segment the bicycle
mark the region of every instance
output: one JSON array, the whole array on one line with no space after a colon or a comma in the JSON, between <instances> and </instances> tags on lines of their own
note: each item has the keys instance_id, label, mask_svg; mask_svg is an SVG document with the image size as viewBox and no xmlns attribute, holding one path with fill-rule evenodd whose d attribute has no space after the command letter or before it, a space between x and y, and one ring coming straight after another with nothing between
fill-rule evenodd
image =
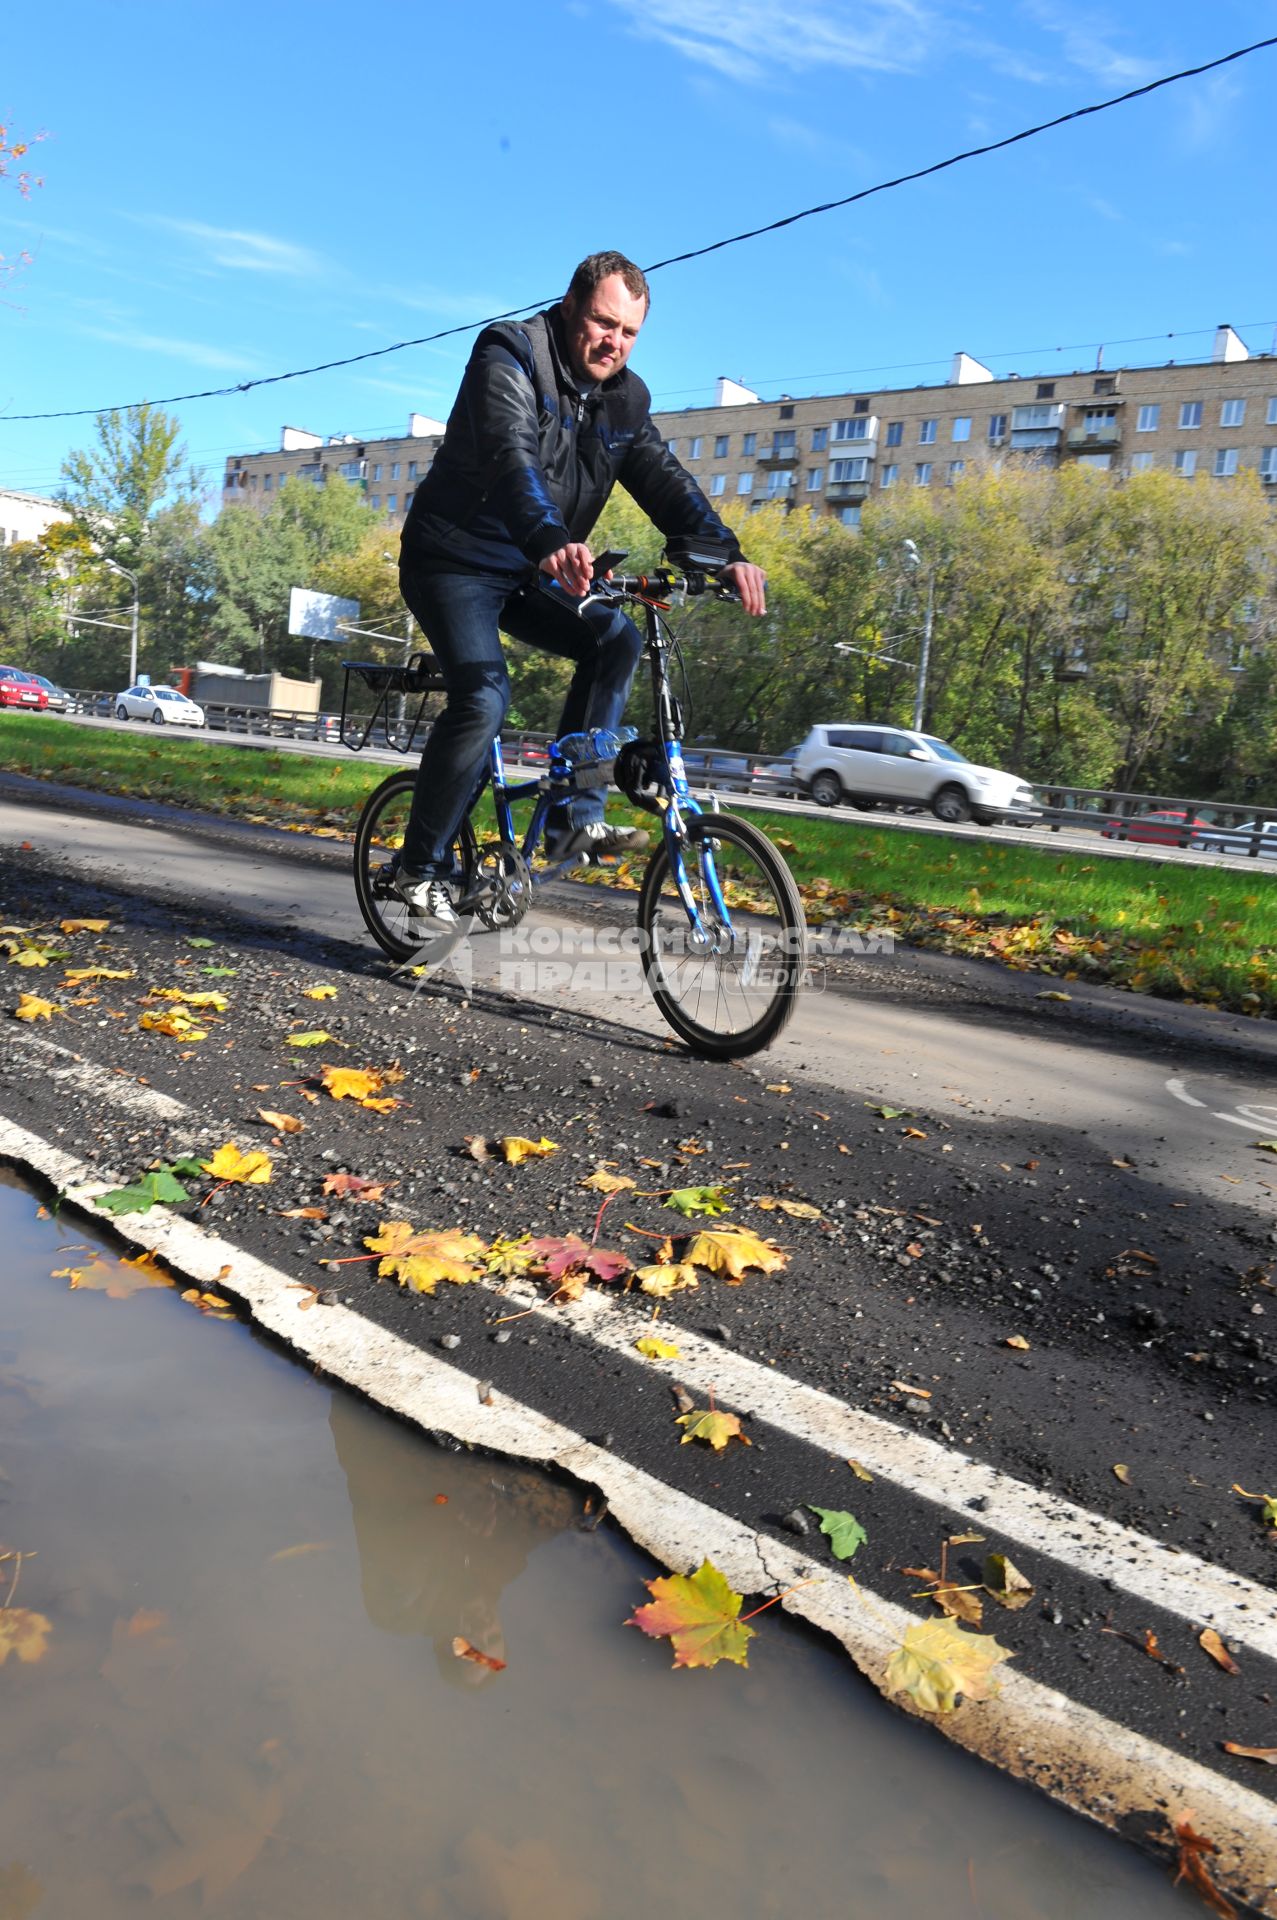
<instances>
[{"instance_id":1,"label":"bicycle","mask_svg":"<svg viewBox=\"0 0 1277 1920\"><path fill-rule=\"evenodd\" d=\"M704 813L689 790L682 755L682 713L670 683L669 662L678 640L662 617L674 602L709 593L731 601L737 597L716 577L726 558L688 548L677 553L684 570L607 577L626 555L603 554L583 607L596 598L643 609L645 650L653 689L653 734L625 742L613 760L573 766L552 746L547 770L536 778L508 782L499 738L452 847L457 916L472 927L423 938L393 886L415 781L415 768L398 769L373 790L360 813L354 848L354 883L363 919L383 951L394 961L432 964L443 959L475 924L495 932L522 921L537 889L565 874L572 862L533 871L551 808L577 792L614 783L634 805L659 817L660 834L647 862L638 898L639 951L645 982L667 1024L696 1052L716 1059L742 1058L771 1044L791 1017L806 968L806 924L800 896L781 854L755 824L726 812ZM378 728L401 752L411 749L429 693L443 687L427 656L419 655L402 667L347 661L341 732L344 743L358 751ZM358 740L347 736L351 675L379 696ZM485 789L491 792L499 839L481 844L472 817ZM522 841L516 835L511 803L531 797L535 805ZM410 725L403 702L417 693L421 697ZM391 697L398 699L398 719L391 720Z\"/></svg>"}]
</instances>

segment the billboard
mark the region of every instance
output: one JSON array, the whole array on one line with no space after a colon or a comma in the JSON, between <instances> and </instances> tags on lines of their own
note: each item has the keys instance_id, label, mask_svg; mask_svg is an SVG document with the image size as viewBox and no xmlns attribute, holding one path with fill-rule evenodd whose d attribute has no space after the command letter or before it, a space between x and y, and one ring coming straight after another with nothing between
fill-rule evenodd
<instances>
[{"instance_id":1,"label":"billboard","mask_svg":"<svg viewBox=\"0 0 1277 1920\"><path fill-rule=\"evenodd\" d=\"M288 630L290 634L321 641L337 642L348 637L340 631L342 624L358 623L361 602L316 591L293 587L290 592Z\"/></svg>"}]
</instances>

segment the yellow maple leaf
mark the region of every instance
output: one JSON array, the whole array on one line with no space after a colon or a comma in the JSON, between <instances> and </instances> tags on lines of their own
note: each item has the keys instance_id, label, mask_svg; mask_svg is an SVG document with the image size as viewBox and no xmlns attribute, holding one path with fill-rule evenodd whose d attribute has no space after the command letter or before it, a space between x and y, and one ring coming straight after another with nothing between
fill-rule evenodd
<instances>
[{"instance_id":1,"label":"yellow maple leaf","mask_svg":"<svg viewBox=\"0 0 1277 1920\"><path fill-rule=\"evenodd\" d=\"M765 1272L775 1272L786 1266L788 1256L774 1245L745 1229L706 1230L696 1233L686 1250L685 1259L689 1262L726 1275L730 1283L739 1284L748 1268L757 1268Z\"/></svg>"},{"instance_id":2,"label":"yellow maple leaf","mask_svg":"<svg viewBox=\"0 0 1277 1920\"><path fill-rule=\"evenodd\" d=\"M396 1110L402 1103L395 1096L387 1096L379 1098L368 1097L357 1103L363 1108L385 1114Z\"/></svg>"},{"instance_id":3,"label":"yellow maple leaf","mask_svg":"<svg viewBox=\"0 0 1277 1920\"><path fill-rule=\"evenodd\" d=\"M611 1173L600 1165L593 1173L582 1180L581 1184L606 1194L636 1188L636 1182L630 1177Z\"/></svg>"},{"instance_id":4,"label":"yellow maple leaf","mask_svg":"<svg viewBox=\"0 0 1277 1920\"><path fill-rule=\"evenodd\" d=\"M190 993L174 988L151 988L148 998L183 1004L220 1013L228 1009L229 1003L223 994L214 990Z\"/></svg>"},{"instance_id":5,"label":"yellow maple leaf","mask_svg":"<svg viewBox=\"0 0 1277 1920\"><path fill-rule=\"evenodd\" d=\"M935 1713L953 1711L960 1696L976 1702L995 1697L999 1689L992 1670L1004 1660L1014 1657L1012 1651L1000 1646L993 1636L968 1632L957 1621L947 1618L923 1622L910 1628L888 1662L886 1678L890 1692L906 1692L923 1711Z\"/></svg>"},{"instance_id":6,"label":"yellow maple leaf","mask_svg":"<svg viewBox=\"0 0 1277 1920\"><path fill-rule=\"evenodd\" d=\"M286 1044L293 1047L302 1047L307 1048L326 1043L336 1043L333 1036L326 1031L318 1030L291 1034L286 1038Z\"/></svg>"},{"instance_id":7,"label":"yellow maple leaf","mask_svg":"<svg viewBox=\"0 0 1277 1920\"><path fill-rule=\"evenodd\" d=\"M644 1336L634 1342L635 1348L645 1357L654 1361L676 1359L680 1357L680 1349L671 1343L654 1336Z\"/></svg>"},{"instance_id":8,"label":"yellow maple leaf","mask_svg":"<svg viewBox=\"0 0 1277 1920\"><path fill-rule=\"evenodd\" d=\"M10 947L10 963L25 967L44 967L50 965L55 957L61 957L54 954L53 950L29 944L15 950Z\"/></svg>"},{"instance_id":9,"label":"yellow maple leaf","mask_svg":"<svg viewBox=\"0 0 1277 1920\"><path fill-rule=\"evenodd\" d=\"M432 1293L440 1280L463 1285L481 1276L487 1246L478 1236L455 1229L436 1232L416 1232L408 1221L380 1222L377 1235L365 1237L364 1246L383 1255L377 1269L379 1277L393 1277L416 1292Z\"/></svg>"},{"instance_id":10,"label":"yellow maple leaf","mask_svg":"<svg viewBox=\"0 0 1277 1920\"><path fill-rule=\"evenodd\" d=\"M0 1607L0 1666L4 1665L11 1653L24 1663L33 1664L42 1658L46 1650L48 1636L52 1630L52 1623L42 1614L23 1608Z\"/></svg>"},{"instance_id":11,"label":"yellow maple leaf","mask_svg":"<svg viewBox=\"0 0 1277 1920\"><path fill-rule=\"evenodd\" d=\"M138 1022L140 1029L162 1033L172 1037L193 1041L201 1040L207 1037L207 1030L199 1027L181 1007L165 1011L142 1012Z\"/></svg>"},{"instance_id":12,"label":"yellow maple leaf","mask_svg":"<svg viewBox=\"0 0 1277 1920\"><path fill-rule=\"evenodd\" d=\"M38 1019L49 1020L56 1009L54 1004L36 995L22 993L14 1013L14 1017L25 1022L33 1022Z\"/></svg>"},{"instance_id":13,"label":"yellow maple leaf","mask_svg":"<svg viewBox=\"0 0 1277 1920\"><path fill-rule=\"evenodd\" d=\"M515 1239L498 1238L491 1243L485 1263L487 1272L509 1277L524 1274L539 1257L536 1249L532 1244L530 1235L526 1234Z\"/></svg>"},{"instance_id":14,"label":"yellow maple leaf","mask_svg":"<svg viewBox=\"0 0 1277 1920\"><path fill-rule=\"evenodd\" d=\"M98 980L131 979L135 977L134 971L130 969L114 969L91 965L85 967L69 969L65 972L63 984L71 986L79 985Z\"/></svg>"},{"instance_id":15,"label":"yellow maple leaf","mask_svg":"<svg viewBox=\"0 0 1277 1920\"><path fill-rule=\"evenodd\" d=\"M383 1084L381 1076L376 1070L339 1067L324 1065L321 1069L321 1081L333 1099L351 1098L360 1101L375 1093L379 1092Z\"/></svg>"},{"instance_id":16,"label":"yellow maple leaf","mask_svg":"<svg viewBox=\"0 0 1277 1920\"><path fill-rule=\"evenodd\" d=\"M205 1172L219 1181L234 1184L267 1184L272 1178L272 1162L264 1152L251 1151L246 1154L232 1143L226 1143L216 1151L211 1160L201 1162Z\"/></svg>"},{"instance_id":17,"label":"yellow maple leaf","mask_svg":"<svg viewBox=\"0 0 1277 1920\"><path fill-rule=\"evenodd\" d=\"M59 922L60 931L66 934L73 934L77 932L104 932L108 930L110 923L108 919L88 918L69 918Z\"/></svg>"},{"instance_id":18,"label":"yellow maple leaf","mask_svg":"<svg viewBox=\"0 0 1277 1920\"><path fill-rule=\"evenodd\" d=\"M336 998L337 989L333 984L324 983L303 990L302 996L314 1000L324 1000Z\"/></svg>"},{"instance_id":19,"label":"yellow maple leaf","mask_svg":"<svg viewBox=\"0 0 1277 1920\"><path fill-rule=\"evenodd\" d=\"M699 1280L694 1267L688 1262L676 1263L662 1263L644 1266L636 1270L642 1291L658 1298L667 1297L675 1292L699 1287Z\"/></svg>"},{"instance_id":20,"label":"yellow maple leaf","mask_svg":"<svg viewBox=\"0 0 1277 1920\"><path fill-rule=\"evenodd\" d=\"M752 1443L742 1429L739 1416L713 1408L708 1409L693 1409L687 1413L676 1416L676 1423L685 1428L681 1444L687 1444L694 1440L704 1440L716 1451L723 1451L733 1437L748 1445Z\"/></svg>"},{"instance_id":21,"label":"yellow maple leaf","mask_svg":"<svg viewBox=\"0 0 1277 1920\"><path fill-rule=\"evenodd\" d=\"M757 1196L752 1203L765 1211L780 1210L792 1217L807 1219L817 1219L821 1217L821 1209L813 1204L781 1197Z\"/></svg>"},{"instance_id":22,"label":"yellow maple leaf","mask_svg":"<svg viewBox=\"0 0 1277 1920\"><path fill-rule=\"evenodd\" d=\"M525 1159L532 1157L544 1157L559 1150L558 1145L542 1135L538 1142L519 1136L502 1136L495 1143L508 1164L518 1165Z\"/></svg>"},{"instance_id":23,"label":"yellow maple leaf","mask_svg":"<svg viewBox=\"0 0 1277 1920\"><path fill-rule=\"evenodd\" d=\"M258 1117L267 1125L279 1132L294 1133L304 1130L305 1123L298 1117L279 1111L258 1108Z\"/></svg>"}]
</instances>

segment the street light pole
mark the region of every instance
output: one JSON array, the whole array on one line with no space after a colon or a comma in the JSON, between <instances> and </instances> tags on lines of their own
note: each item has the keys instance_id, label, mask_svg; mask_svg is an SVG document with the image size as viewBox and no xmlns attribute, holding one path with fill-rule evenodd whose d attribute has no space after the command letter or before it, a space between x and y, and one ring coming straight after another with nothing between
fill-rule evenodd
<instances>
[{"instance_id":1,"label":"street light pole","mask_svg":"<svg viewBox=\"0 0 1277 1920\"><path fill-rule=\"evenodd\" d=\"M129 682L130 688L136 683L137 677L139 618L139 585L137 576L112 559L103 555L104 564L130 581L133 592L131 611L131 632Z\"/></svg>"},{"instance_id":2,"label":"street light pole","mask_svg":"<svg viewBox=\"0 0 1277 1920\"><path fill-rule=\"evenodd\" d=\"M929 571L927 581L927 593L922 636L922 641L916 688L913 726L915 731L922 731L927 678L934 617L934 573Z\"/></svg>"}]
</instances>

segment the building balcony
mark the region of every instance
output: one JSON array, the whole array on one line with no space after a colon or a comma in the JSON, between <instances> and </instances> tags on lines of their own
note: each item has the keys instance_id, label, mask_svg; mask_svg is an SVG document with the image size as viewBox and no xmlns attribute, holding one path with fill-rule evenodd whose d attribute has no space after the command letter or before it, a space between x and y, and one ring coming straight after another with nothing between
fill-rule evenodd
<instances>
[{"instance_id":1,"label":"building balcony","mask_svg":"<svg viewBox=\"0 0 1277 1920\"><path fill-rule=\"evenodd\" d=\"M776 468L796 466L802 456L796 446L784 447L777 447L772 443L764 443L759 446L756 457L757 463L762 466Z\"/></svg>"},{"instance_id":2,"label":"building balcony","mask_svg":"<svg viewBox=\"0 0 1277 1920\"><path fill-rule=\"evenodd\" d=\"M857 502L867 499L871 491L872 482L868 478L854 481L829 481L824 490L826 499L834 503Z\"/></svg>"},{"instance_id":3,"label":"building balcony","mask_svg":"<svg viewBox=\"0 0 1277 1920\"><path fill-rule=\"evenodd\" d=\"M1066 444L1070 450L1089 450L1114 447L1120 443L1122 435L1121 428L1116 422L1097 427L1076 426L1068 430Z\"/></svg>"},{"instance_id":4,"label":"building balcony","mask_svg":"<svg viewBox=\"0 0 1277 1920\"><path fill-rule=\"evenodd\" d=\"M1044 450L1054 450L1059 448L1061 441L1061 429L1057 427L1033 428L1013 429L1010 438L1010 446L1013 451Z\"/></svg>"}]
</instances>

